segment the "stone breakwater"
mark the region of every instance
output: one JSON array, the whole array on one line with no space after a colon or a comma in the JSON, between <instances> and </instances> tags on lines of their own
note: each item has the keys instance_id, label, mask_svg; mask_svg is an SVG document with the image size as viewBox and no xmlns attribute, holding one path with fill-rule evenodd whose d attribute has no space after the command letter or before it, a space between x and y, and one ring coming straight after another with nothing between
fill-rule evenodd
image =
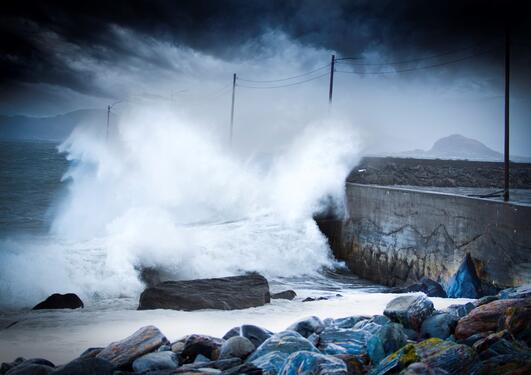
<instances>
[{"instance_id":1,"label":"stone breakwater","mask_svg":"<svg viewBox=\"0 0 531 375\"><path fill-rule=\"evenodd\" d=\"M523 374L531 372L531 285L504 290L496 295L485 297L464 305L452 305L441 311L435 310L432 301L423 293L401 295L388 303L382 315L368 316L353 315L337 319L324 319L314 316L296 321L281 332L272 332L264 328L251 325L233 327L221 338L192 333L172 342L155 326L142 327L130 336L101 348L89 348L69 363L57 366L46 359L38 358L29 359L19 358L1 365L0 374L14 375L29 374L112 374L116 375L133 374L283 374L367 374L374 375L397 374Z\"/></svg>"}]
</instances>

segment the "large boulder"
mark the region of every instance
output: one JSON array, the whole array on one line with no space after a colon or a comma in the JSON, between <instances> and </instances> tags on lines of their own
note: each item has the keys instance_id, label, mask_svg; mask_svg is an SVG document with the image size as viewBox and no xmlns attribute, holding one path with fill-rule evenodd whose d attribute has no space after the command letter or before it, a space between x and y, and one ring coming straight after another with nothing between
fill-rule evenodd
<instances>
[{"instance_id":1,"label":"large boulder","mask_svg":"<svg viewBox=\"0 0 531 375\"><path fill-rule=\"evenodd\" d=\"M499 328L507 330L514 338L524 341L527 345L531 347L531 306L526 306L524 307L511 307L507 309L499 322Z\"/></svg>"},{"instance_id":2,"label":"large boulder","mask_svg":"<svg viewBox=\"0 0 531 375\"><path fill-rule=\"evenodd\" d=\"M299 351L308 351L319 352L317 348L309 341L297 332L291 331L283 331L275 334L262 343L247 359L247 362L252 362L256 364L254 360L271 352L279 352L289 354Z\"/></svg>"},{"instance_id":3,"label":"large boulder","mask_svg":"<svg viewBox=\"0 0 531 375\"><path fill-rule=\"evenodd\" d=\"M45 375L49 374L54 371L55 365L51 362L45 359L39 358L28 359L20 358L16 358L14 362L8 363L2 363L0 370L0 374L19 375Z\"/></svg>"},{"instance_id":4,"label":"large boulder","mask_svg":"<svg viewBox=\"0 0 531 375\"><path fill-rule=\"evenodd\" d=\"M82 301L77 295L73 293L61 294L55 293L50 296L45 300L39 303L33 307L33 310L48 309L72 309L83 308L84 306Z\"/></svg>"},{"instance_id":5,"label":"large boulder","mask_svg":"<svg viewBox=\"0 0 531 375\"><path fill-rule=\"evenodd\" d=\"M490 358L482 362L480 368L476 373L480 375L500 375L504 374L511 375L523 375L531 373L531 356L529 353L525 353L517 352L519 353L514 353L496 356Z\"/></svg>"},{"instance_id":6,"label":"large boulder","mask_svg":"<svg viewBox=\"0 0 531 375\"><path fill-rule=\"evenodd\" d=\"M313 375L329 374L348 375L346 364L342 360L329 355L325 355L318 353L307 351L300 351L290 355L284 363L279 375L296 375L300 374Z\"/></svg>"},{"instance_id":7,"label":"large boulder","mask_svg":"<svg viewBox=\"0 0 531 375\"><path fill-rule=\"evenodd\" d=\"M166 337L155 326L147 326L141 328L130 336L122 340L110 344L97 354L95 358L99 358L108 361L116 368L124 367L131 364L138 357L156 350L161 345L169 343Z\"/></svg>"},{"instance_id":8,"label":"large boulder","mask_svg":"<svg viewBox=\"0 0 531 375\"><path fill-rule=\"evenodd\" d=\"M476 269L472 259L469 253L467 253L457 271L450 279L448 283L447 293L449 298L471 298L476 299L482 297L481 281L477 275Z\"/></svg>"},{"instance_id":9,"label":"large boulder","mask_svg":"<svg viewBox=\"0 0 531 375\"><path fill-rule=\"evenodd\" d=\"M434 312L434 305L425 295L421 294L422 295L408 295L400 296L390 301L387 305L383 314L393 321L400 323L405 327L413 329L417 331L419 330L424 320Z\"/></svg>"},{"instance_id":10,"label":"large boulder","mask_svg":"<svg viewBox=\"0 0 531 375\"><path fill-rule=\"evenodd\" d=\"M180 281L166 281L144 290L140 297L138 310L157 309L169 309L191 311L202 309L209 309L230 310L261 306L270 302L270 296L268 282L264 277L256 273L246 275L230 277Z\"/></svg>"},{"instance_id":11,"label":"large boulder","mask_svg":"<svg viewBox=\"0 0 531 375\"><path fill-rule=\"evenodd\" d=\"M531 306L531 298L525 299L513 299L499 300L488 303L473 309L469 314L458 321L455 331L455 335L456 339L461 340L480 332L493 332L497 330L500 319L505 316L507 309L512 308L522 308Z\"/></svg>"},{"instance_id":12,"label":"large boulder","mask_svg":"<svg viewBox=\"0 0 531 375\"><path fill-rule=\"evenodd\" d=\"M325 327L323 322L319 318L315 316L310 316L312 317L305 318L298 321L289 326L286 330L294 331L298 333L307 338L314 333L318 334L322 332Z\"/></svg>"}]
</instances>

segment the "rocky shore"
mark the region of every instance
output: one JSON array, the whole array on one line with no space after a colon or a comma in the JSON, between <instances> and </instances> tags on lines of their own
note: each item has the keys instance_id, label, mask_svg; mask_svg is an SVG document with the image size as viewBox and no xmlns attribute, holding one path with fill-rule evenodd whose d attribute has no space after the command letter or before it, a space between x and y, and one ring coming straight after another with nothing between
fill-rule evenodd
<instances>
[{"instance_id":1,"label":"rocky shore","mask_svg":"<svg viewBox=\"0 0 531 375\"><path fill-rule=\"evenodd\" d=\"M280 332L271 332L265 328L249 325L236 326L220 338L197 334L191 334L172 342L155 326L142 327L130 336L101 348L89 348L72 361L61 366L41 358L26 359L22 358L1 365L0 374L14 375L33 374L148 374L152 375L177 374L366 374L375 375L398 374L526 374L531 372L531 284L517 288L503 290L496 295L484 297L463 305L451 305L446 310L437 311L429 297L425 293L404 294L390 301L382 315L368 316L354 315L338 319L312 316L296 322Z\"/></svg>"}]
</instances>

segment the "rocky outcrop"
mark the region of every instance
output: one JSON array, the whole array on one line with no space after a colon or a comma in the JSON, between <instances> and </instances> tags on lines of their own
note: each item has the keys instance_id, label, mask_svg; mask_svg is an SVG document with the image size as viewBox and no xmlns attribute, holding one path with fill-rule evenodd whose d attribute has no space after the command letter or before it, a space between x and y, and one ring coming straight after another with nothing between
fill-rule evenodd
<instances>
[{"instance_id":1,"label":"rocky outcrop","mask_svg":"<svg viewBox=\"0 0 531 375\"><path fill-rule=\"evenodd\" d=\"M268 282L263 276L253 273L248 275L220 278L179 281L166 281L144 290L140 297L138 310L157 309L169 309L191 311L202 309L211 309L230 310L261 306L270 302L270 296Z\"/></svg>"},{"instance_id":2,"label":"rocky outcrop","mask_svg":"<svg viewBox=\"0 0 531 375\"><path fill-rule=\"evenodd\" d=\"M73 293L61 294L55 293L50 296L45 300L39 303L33 307L33 310L50 309L72 309L83 308L84 306L82 301L77 295Z\"/></svg>"}]
</instances>

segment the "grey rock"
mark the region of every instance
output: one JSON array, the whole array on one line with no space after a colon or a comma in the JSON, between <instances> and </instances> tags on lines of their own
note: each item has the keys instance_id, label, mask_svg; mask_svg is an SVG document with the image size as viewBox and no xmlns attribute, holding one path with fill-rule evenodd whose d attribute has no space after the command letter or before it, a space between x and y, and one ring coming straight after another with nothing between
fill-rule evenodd
<instances>
[{"instance_id":1,"label":"grey rock","mask_svg":"<svg viewBox=\"0 0 531 375\"><path fill-rule=\"evenodd\" d=\"M155 309L169 309L191 311L202 309L211 309L230 310L261 306L270 302L269 286L267 280L259 274L253 273L248 275L220 278L180 281L166 281L144 290L140 297L138 310Z\"/></svg>"},{"instance_id":2,"label":"grey rock","mask_svg":"<svg viewBox=\"0 0 531 375\"><path fill-rule=\"evenodd\" d=\"M52 373L54 369L48 366L36 364L29 364L25 365L20 365L13 368L8 371L5 375L47 375Z\"/></svg>"},{"instance_id":3,"label":"grey rock","mask_svg":"<svg viewBox=\"0 0 531 375\"><path fill-rule=\"evenodd\" d=\"M135 372L144 372L158 370L174 369L178 367L178 362L176 354L171 351L163 351L159 352L155 352L146 354L138 358L132 363L132 367Z\"/></svg>"},{"instance_id":4,"label":"grey rock","mask_svg":"<svg viewBox=\"0 0 531 375\"><path fill-rule=\"evenodd\" d=\"M286 360L279 374L280 375L296 375L300 374L315 375L327 374L348 375L346 363L341 360L332 356L308 351L300 351L290 355Z\"/></svg>"},{"instance_id":5,"label":"grey rock","mask_svg":"<svg viewBox=\"0 0 531 375\"><path fill-rule=\"evenodd\" d=\"M389 293L402 293L421 292L425 293L428 297L436 297L447 298L447 294L443 287L437 282L431 279L424 277L422 277L419 282L403 287L397 287L391 288L386 291Z\"/></svg>"},{"instance_id":6,"label":"grey rock","mask_svg":"<svg viewBox=\"0 0 531 375\"><path fill-rule=\"evenodd\" d=\"M50 296L45 300L39 303L33 307L33 310L48 309L72 309L83 308L84 306L82 301L77 295L73 293L61 294L55 293Z\"/></svg>"},{"instance_id":7,"label":"grey rock","mask_svg":"<svg viewBox=\"0 0 531 375\"><path fill-rule=\"evenodd\" d=\"M252 363L245 363L238 366L231 368L227 370L223 371L223 375L239 375L243 374L248 375L262 375L263 373L262 369L259 368Z\"/></svg>"},{"instance_id":8,"label":"grey rock","mask_svg":"<svg viewBox=\"0 0 531 375\"><path fill-rule=\"evenodd\" d=\"M147 353L154 351L163 344L167 344L168 341L164 335L154 326L147 326L141 328L130 336L122 340L110 344L95 356L96 357L110 362L117 368L119 368L130 364L137 358Z\"/></svg>"},{"instance_id":9,"label":"grey rock","mask_svg":"<svg viewBox=\"0 0 531 375\"><path fill-rule=\"evenodd\" d=\"M225 333L222 337L222 339L227 340L232 337L237 336L239 336L241 330L239 326L231 328L227 333Z\"/></svg>"},{"instance_id":10,"label":"grey rock","mask_svg":"<svg viewBox=\"0 0 531 375\"><path fill-rule=\"evenodd\" d=\"M171 373L177 373L180 371L185 371L185 370L189 371L201 369L212 369L224 371L240 365L243 363L239 358L231 358L229 359L225 359L213 361L192 363L184 365L175 370L171 370Z\"/></svg>"},{"instance_id":11,"label":"grey rock","mask_svg":"<svg viewBox=\"0 0 531 375\"><path fill-rule=\"evenodd\" d=\"M485 296L473 302L473 305L476 307L498 300L499 298L498 296L488 295L490 296Z\"/></svg>"},{"instance_id":12,"label":"grey rock","mask_svg":"<svg viewBox=\"0 0 531 375\"><path fill-rule=\"evenodd\" d=\"M241 325L241 336L248 338L253 344L257 348L265 341L273 335L272 331L253 325Z\"/></svg>"},{"instance_id":13,"label":"grey rock","mask_svg":"<svg viewBox=\"0 0 531 375\"><path fill-rule=\"evenodd\" d=\"M255 350L255 346L250 340L245 337L240 336L236 336L230 338L222 344L220 351L220 359L233 358L237 358L244 359L251 353Z\"/></svg>"},{"instance_id":14,"label":"grey rock","mask_svg":"<svg viewBox=\"0 0 531 375\"><path fill-rule=\"evenodd\" d=\"M187 337L183 350L180 355L180 362L185 364L194 362L196 356L200 354L208 358L213 361L219 360L220 350L224 340L206 335L198 335L194 334Z\"/></svg>"},{"instance_id":15,"label":"grey rock","mask_svg":"<svg viewBox=\"0 0 531 375\"><path fill-rule=\"evenodd\" d=\"M353 328L357 323L361 321L370 319L370 317L364 316L350 316L348 317L340 318L332 320L332 325L333 325L339 328ZM327 325L326 322L325 325Z\"/></svg>"},{"instance_id":16,"label":"grey rock","mask_svg":"<svg viewBox=\"0 0 531 375\"><path fill-rule=\"evenodd\" d=\"M423 295L406 295L402 296L399 296L388 303L383 314L393 321L400 323L405 327L413 329L418 331L420 328L422 323L427 317L431 315L434 310L433 303Z\"/></svg>"},{"instance_id":17,"label":"grey rock","mask_svg":"<svg viewBox=\"0 0 531 375\"><path fill-rule=\"evenodd\" d=\"M473 303L469 302L468 303L460 305L458 304L454 304L447 307L446 311L454 315L459 318L461 318L467 315L476 307Z\"/></svg>"},{"instance_id":18,"label":"grey rock","mask_svg":"<svg viewBox=\"0 0 531 375\"><path fill-rule=\"evenodd\" d=\"M57 375L112 375L114 366L109 362L105 360L97 358L91 357L85 358L79 358L74 360L55 371L50 374Z\"/></svg>"},{"instance_id":19,"label":"grey rock","mask_svg":"<svg viewBox=\"0 0 531 375\"><path fill-rule=\"evenodd\" d=\"M442 339L447 339L453 332L457 324L458 319L455 315L448 313L442 313L438 314L434 314L423 321L420 333L421 337L425 338L436 337Z\"/></svg>"},{"instance_id":20,"label":"grey rock","mask_svg":"<svg viewBox=\"0 0 531 375\"><path fill-rule=\"evenodd\" d=\"M84 351L79 357L80 358L90 358L94 357L101 352L104 348L100 347L96 347L92 348L89 348Z\"/></svg>"},{"instance_id":21,"label":"grey rock","mask_svg":"<svg viewBox=\"0 0 531 375\"><path fill-rule=\"evenodd\" d=\"M281 299L292 300L298 295L292 290L287 290L277 293L271 294L271 299Z\"/></svg>"},{"instance_id":22,"label":"grey rock","mask_svg":"<svg viewBox=\"0 0 531 375\"><path fill-rule=\"evenodd\" d=\"M403 374L401 373L403 375L444 375L448 374L447 372L439 368L433 368L421 362L416 362L409 365L406 370L404 370Z\"/></svg>"},{"instance_id":23,"label":"grey rock","mask_svg":"<svg viewBox=\"0 0 531 375\"><path fill-rule=\"evenodd\" d=\"M499 299L503 299L526 298L531 296L531 284L526 284L513 288L505 289L499 292Z\"/></svg>"},{"instance_id":24,"label":"grey rock","mask_svg":"<svg viewBox=\"0 0 531 375\"><path fill-rule=\"evenodd\" d=\"M198 354L194 360L193 363L196 364L202 364L207 362L211 362L211 360L203 355L202 354Z\"/></svg>"},{"instance_id":25,"label":"grey rock","mask_svg":"<svg viewBox=\"0 0 531 375\"><path fill-rule=\"evenodd\" d=\"M289 326L286 330L294 331L298 333L307 338L314 333L320 334L323 331L325 326L323 322L319 318L315 316L310 316L312 317L305 318L298 321Z\"/></svg>"}]
</instances>

